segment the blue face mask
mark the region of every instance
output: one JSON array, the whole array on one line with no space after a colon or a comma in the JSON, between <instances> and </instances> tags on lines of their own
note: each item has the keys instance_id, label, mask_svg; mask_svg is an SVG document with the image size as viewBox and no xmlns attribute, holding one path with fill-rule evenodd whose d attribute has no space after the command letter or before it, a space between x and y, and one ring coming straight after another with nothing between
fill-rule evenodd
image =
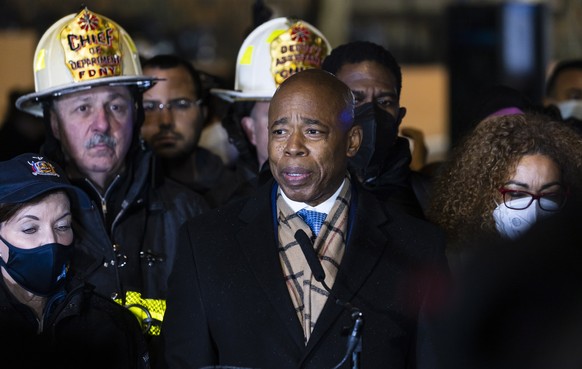
<instances>
[{"instance_id":1,"label":"blue face mask","mask_svg":"<svg viewBox=\"0 0 582 369\"><path fill-rule=\"evenodd\" d=\"M0 257L0 266L3 266L9 275L22 287L32 293L39 296L49 296L60 288L64 283L69 264L72 254L73 246L67 246L57 243L46 244L32 249L24 249L16 247L0 236L0 239L9 247L8 261L6 262Z\"/></svg>"}]
</instances>

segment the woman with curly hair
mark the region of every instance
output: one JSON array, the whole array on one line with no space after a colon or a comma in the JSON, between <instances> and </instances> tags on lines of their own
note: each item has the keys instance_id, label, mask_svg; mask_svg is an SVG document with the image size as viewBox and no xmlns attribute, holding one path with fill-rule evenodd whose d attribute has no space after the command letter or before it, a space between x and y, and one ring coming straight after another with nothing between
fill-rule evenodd
<instances>
[{"instance_id":1,"label":"woman with curly hair","mask_svg":"<svg viewBox=\"0 0 582 369\"><path fill-rule=\"evenodd\" d=\"M573 203L582 186L582 138L569 127L544 115L535 113L525 113L516 115L494 116L483 120L455 151L453 156L442 168L435 180L428 218L446 231L449 241L449 251L460 251L459 247L468 245L470 240L491 236L515 239L525 232L536 220L560 210L569 203Z\"/></svg>"}]
</instances>

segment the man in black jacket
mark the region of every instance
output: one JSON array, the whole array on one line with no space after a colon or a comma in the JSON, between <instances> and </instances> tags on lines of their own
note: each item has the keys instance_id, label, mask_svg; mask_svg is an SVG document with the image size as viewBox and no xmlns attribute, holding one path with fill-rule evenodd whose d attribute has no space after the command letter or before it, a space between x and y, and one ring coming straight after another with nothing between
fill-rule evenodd
<instances>
[{"instance_id":1,"label":"man in black jacket","mask_svg":"<svg viewBox=\"0 0 582 369\"><path fill-rule=\"evenodd\" d=\"M207 100L202 85L200 74L189 61L174 55L157 55L143 62L143 71L145 75L161 79L156 85L144 92L143 104L145 115L145 120L141 130L142 137L162 160L164 172L169 177L202 195L211 207L215 207L225 202L234 191L235 173L224 166L221 158L199 145L204 122L208 111Z\"/></svg>"},{"instance_id":2,"label":"man in black jacket","mask_svg":"<svg viewBox=\"0 0 582 369\"><path fill-rule=\"evenodd\" d=\"M176 244L173 236L182 222L208 208L202 198L155 171L153 155L140 144L139 131L143 119L142 92L153 85L155 79L142 75L136 48L128 34L116 23L85 8L81 12L64 17L53 25L40 40L35 57L36 61L34 72L36 91L17 99L17 107L36 116L43 117L47 125L47 137L42 153L63 167L72 183L84 189L97 205L83 215L97 229L101 229L108 237L96 238L85 235L77 250L73 264L77 276L95 285L97 291L125 306L132 306L132 310L144 324L144 329L152 336L158 336L164 313L168 278L174 258Z\"/></svg>"},{"instance_id":3,"label":"man in black jacket","mask_svg":"<svg viewBox=\"0 0 582 369\"><path fill-rule=\"evenodd\" d=\"M350 165L365 188L374 192L378 197L399 207L404 211L417 217L424 218L424 210L428 205L428 195L429 179L419 173L410 171L412 157L407 139L399 135L399 128L406 113L406 108L400 105L400 98L402 87L402 75L400 67L393 55L385 48L372 42L362 41L355 41L335 47L322 63L322 69L331 73L350 87L356 98L356 122L362 126L364 136L362 147L356 156L350 159Z\"/></svg>"},{"instance_id":4,"label":"man in black jacket","mask_svg":"<svg viewBox=\"0 0 582 369\"><path fill-rule=\"evenodd\" d=\"M415 368L420 311L427 313L434 306L431 293L441 271L446 270L443 236L434 226L393 209L362 188L347 171L347 160L356 154L362 140L362 129L353 122L354 102L350 89L331 74L317 69L309 69L293 75L283 82L272 99L269 114L269 164L274 178L249 198L233 202L186 223L180 231L178 256L170 281L167 315L162 333L165 337L166 359L170 368L196 368L208 365L227 365L255 368L332 368L346 358L341 368L350 367L351 352L347 352L347 342L362 367Z\"/></svg>"}]
</instances>

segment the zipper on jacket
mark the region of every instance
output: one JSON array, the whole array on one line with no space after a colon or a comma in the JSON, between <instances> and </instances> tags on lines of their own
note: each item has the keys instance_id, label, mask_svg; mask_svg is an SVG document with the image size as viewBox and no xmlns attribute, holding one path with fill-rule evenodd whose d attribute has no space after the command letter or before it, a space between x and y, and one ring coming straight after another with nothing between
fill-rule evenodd
<instances>
[{"instance_id":1,"label":"zipper on jacket","mask_svg":"<svg viewBox=\"0 0 582 369\"><path fill-rule=\"evenodd\" d=\"M121 175L117 175L115 178L108 187L104 194L102 196L101 193L95 186L88 178L85 178L85 180L94 191L99 197L101 204L101 208L104 220L106 218L108 210L107 203L107 198L109 194L112 190L115 184L119 179Z\"/></svg>"},{"instance_id":2,"label":"zipper on jacket","mask_svg":"<svg viewBox=\"0 0 582 369\"><path fill-rule=\"evenodd\" d=\"M47 301L43 310L42 317L39 319L37 318L39 324L38 327L38 334L42 333L45 325L45 321L47 317L51 317L51 313L55 313L52 311L55 303L63 299L66 295L66 291L62 289L50 297Z\"/></svg>"}]
</instances>

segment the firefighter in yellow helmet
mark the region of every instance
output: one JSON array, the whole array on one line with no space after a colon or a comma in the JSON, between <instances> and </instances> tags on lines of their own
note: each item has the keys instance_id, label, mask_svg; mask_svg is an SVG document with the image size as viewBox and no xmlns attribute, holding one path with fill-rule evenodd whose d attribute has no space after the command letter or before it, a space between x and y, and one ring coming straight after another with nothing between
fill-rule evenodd
<instances>
[{"instance_id":1,"label":"firefighter in yellow helmet","mask_svg":"<svg viewBox=\"0 0 582 369\"><path fill-rule=\"evenodd\" d=\"M241 196L254 190L259 172L267 160L267 115L271 98L277 88L286 78L305 69L320 68L324 58L331 52L331 45L322 33L312 25L302 20L285 17L268 20L256 28L247 36L239 50L236 63L234 90L212 89L211 93L227 101L232 103L227 114L221 123L228 133L230 141L234 144L239 152L239 156L236 166L240 184L235 196Z\"/></svg>"},{"instance_id":2,"label":"firefighter in yellow helmet","mask_svg":"<svg viewBox=\"0 0 582 369\"><path fill-rule=\"evenodd\" d=\"M128 307L139 317L145 331L150 335L159 335L164 312L168 276L172 267L176 245L173 236L182 222L187 218L201 213L207 206L200 196L169 180L156 174L152 153L141 144L138 133L143 120L142 92L157 81L142 74L138 53L132 39L120 25L109 19L86 8L77 13L69 15L59 20L48 29L39 41L34 58L35 92L21 97L17 101L17 108L44 118L47 128L47 137L42 153L64 168L71 182L86 191L95 203L92 209L84 213L96 230L106 233L101 236L79 235L82 239L72 265L76 276L93 284L98 292Z\"/></svg>"}]
</instances>

